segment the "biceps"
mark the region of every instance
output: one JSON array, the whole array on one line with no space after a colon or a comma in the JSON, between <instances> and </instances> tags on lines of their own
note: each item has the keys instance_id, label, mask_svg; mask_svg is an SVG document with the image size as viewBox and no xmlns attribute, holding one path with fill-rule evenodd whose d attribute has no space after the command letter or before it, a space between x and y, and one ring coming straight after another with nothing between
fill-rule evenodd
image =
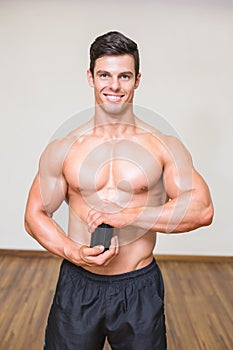
<instances>
[{"instance_id":1,"label":"biceps","mask_svg":"<svg viewBox=\"0 0 233 350\"><path fill-rule=\"evenodd\" d=\"M47 215L51 216L59 207L65 198L66 188L65 182L61 179L41 178L39 174L37 174L30 190L27 206L27 212L34 215L38 212L46 212Z\"/></svg>"},{"instance_id":2,"label":"biceps","mask_svg":"<svg viewBox=\"0 0 233 350\"><path fill-rule=\"evenodd\" d=\"M58 209L61 204L66 198L67 189L67 185L65 179L61 176L56 177L48 176L44 177L39 174L38 178L39 177L38 181L41 199L41 201L46 212L51 215L54 212Z\"/></svg>"},{"instance_id":3,"label":"biceps","mask_svg":"<svg viewBox=\"0 0 233 350\"><path fill-rule=\"evenodd\" d=\"M167 194L170 199L172 199L176 198L183 193L188 192L194 189L195 183L195 173L194 169L190 166L185 166L187 167L179 168L174 166L172 167L168 167L168 168L164 170L164 175L163 177L165 189Z\"/></svg>"},{"instance_id":4,"label":"biceps","mask_svg":"<svg viewBox=\"0 0 233 350\"><path fill-rule=\"evenodd\" d=\"M178 198L181 195L192 191L192 196L193 200L209 203L211 202L211 199L209 189L206 183L200 174L192 167L188 167L182 172L177 172L177 170L168 171L164 176L164 182L166 191L170 199Z\"/></svg>"}]
</instances>

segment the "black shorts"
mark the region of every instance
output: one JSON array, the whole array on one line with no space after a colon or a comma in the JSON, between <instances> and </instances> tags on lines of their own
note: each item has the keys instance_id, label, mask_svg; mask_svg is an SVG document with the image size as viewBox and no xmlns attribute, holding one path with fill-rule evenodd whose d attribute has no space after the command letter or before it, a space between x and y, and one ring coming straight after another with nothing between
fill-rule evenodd
<instances>
[{"instance_id":1,"label":"black shorts","mask_svg":"<svg viewBox=\"0 0 233 350\"><path fill-rule=\"evenodd\" d=\"M164 290L161 272L155 260L146 267L127 273L110 276L95 274L64 260L61 266L59 278L47 325L44 350L102 350L106 336L113 350L166 350L166 337L164 307Z\"/></svg>"}]
</instances>

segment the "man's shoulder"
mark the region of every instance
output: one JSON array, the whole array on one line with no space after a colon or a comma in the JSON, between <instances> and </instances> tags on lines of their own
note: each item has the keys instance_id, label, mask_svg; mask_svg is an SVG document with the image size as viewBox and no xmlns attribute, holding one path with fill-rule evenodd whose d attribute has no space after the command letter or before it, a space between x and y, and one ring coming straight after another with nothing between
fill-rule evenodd
<instances>
[{"instance_id":1,"label":"man's shoulder","mask_svg":"<svg viewBox=\"0 0 233 350\"><path fill-rule=\"evenodd\" d=\"M158 156L165 160L168 159L175 159L183 156L190 157L190 153L184 144L178 136L166 134L154 127L145 123L141 123L140 127L142 138L146 141L144 141L148 148L149 149Z\"/></svg>"},{"instance_id":2,"label":"man's shoulder","mask_svg":"<svg viewBox=\"0 0 233 350\"><path fill-rule=\"evenodd\" d=\"M71 136L67 136L62 138L56 139L54 140L49 143L44 150L41 156L41 160L43 161L47 160L54 161L59 159L64 156L75 141Z\"/></svg>"},{"instance_id":3,"label":"man's shoulder","mask_svg":"<svg viewBox=\"0 0 233 350\"><path fill-rule=\"evenodd\" d=\"M177 136L166 134L161 131L153 126L147 125L139 125L139 134L141 134L151 145L153 148L153 145L157 147L167 148L171 148L176 147L180 145L183 145L182 142Z\"/></svg>"},{"instance_id":4,"label":"man's shoulder","mask_svg":"<svg viewBox=\"0 0 233 350\"><path fill-rule=\"evenodd\" d=\"M176 136L170 134L166 134L153 125L143 121L142 119L138 118L136 118L136 124L138 129L141 133L146 135L150 140L153 140L154 138L154 141L160 142L165 145L169 146L181 142L179 138Z\"/></svg>"},{"instance_id":5,"label":"man's shoulder","mask_svg":"<svg viewBox=\"0 0 233 350\"><path fill-rule=\"evenodd\" d=\"M41 155L39 162L39 170L41 174L45 173L48 174L48 173L56 175L56 174L61 173L64 161L72 146L81 135L81 130L76 129L63 137L57 138L48 143Z\"/></svg>"},{"instance_id":6,"label":"man's shoulder","mask_svg":"<svg viewBox=\"0 0 233 350\"><path fill-rule=\"evenodd\" d=\"M75 142L81 142L83 138L85 138L90 132L93 128L91 120L90 122L84 124L79 127L72 130L70 132L63 136L55 139L50 142L46 147L42 154L42 157L48 157L59 158L65 156Z\"/></svg>"}]
</instances>

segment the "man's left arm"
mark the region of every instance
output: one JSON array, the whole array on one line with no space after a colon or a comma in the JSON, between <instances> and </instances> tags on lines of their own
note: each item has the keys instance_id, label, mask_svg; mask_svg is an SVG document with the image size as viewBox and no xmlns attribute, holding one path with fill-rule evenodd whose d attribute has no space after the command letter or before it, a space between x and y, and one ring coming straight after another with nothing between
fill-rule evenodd
<instances>
[{"instance_id":1,"label":"man's left arm","mask_svg":"<svg viewBox=\"0 0 233 350\"><path fill-rule=\"evenodd\" d=\"M213 204L211 198L209 189L206 183L199 173L194 168L190 154L181 142L177 139L173 137L169 137L162 155L163 169L163 180L164 188L169 199L166 203L158 206L147 206L132 208L126 208L120 211L115 214L101 213L94 210L90 211L88 219L89 227L91 231L98 225L103 222L115 227L122 227L130 225L138 227L146 231L151 230L156 232L171 233L179 233L191 231L199 227L210 225L213 217Z\"/></svg>"},{"instance_id":2,"label":"man's left arm","mask_svg":"<svg viewBox=\"0 0 233 350\"><path fill-rule=\"evenodd\" d=\"M168 137L168 141L164 150L162 157L164 166L163 173L163 181L165 190L169 199L166 203L160 206L154 207L135 208L135 213L137 213L137 217L135 221L136 226L145 229L149 229L155 231L167 233L179 233L191 231L199 227L210 225L213 218L213 205L209 189L206 183L199 173L195 170L190 153L179 140L173 137ZM130 217L130 208L128 212ZM133 216L133 209L131 214Z\"/></svg>"},{"instance_id":3,"label":"man's left arm","mask_svg":"<svg viewBox=\"0 0 233 350\"><path fill-rule=\"evenodd\" d=\"M171 233L178 233L187 232L203 226L207 226L211 224L213 216L213 206L208 187L201 176L193 169L193 185L191 189L180 192L176 197L172 198L162 206L154 207L135 208L135 211L138 212L134 223L138 227L142 228L146 230L151 230L156 232ZM133 215L133 209L128 209L128 216Z\"/></svg>"}]
</instances>

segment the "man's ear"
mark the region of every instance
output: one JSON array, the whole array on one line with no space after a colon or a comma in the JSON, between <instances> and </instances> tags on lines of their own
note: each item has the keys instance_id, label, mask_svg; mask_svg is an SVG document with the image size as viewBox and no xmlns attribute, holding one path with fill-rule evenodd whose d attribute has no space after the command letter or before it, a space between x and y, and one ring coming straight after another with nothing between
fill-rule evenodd
<instances>
[{"instance_id":1,"label":"man's ear","mask_svg":"<svg viewBox=\"0 0 233 350\"><path fill-rule=\"evenodd\" d=\"M135 89L137 89L140 83L141 76L141 72L140 74L139 72L136 78L135 85Z\"/></svg>"},{"instance_id":2,"label":"man's ear","mask_svg":"<svg viewBox=\"0 0 233 350\"><path fill-rule=\"evenodd\" d=\"M93 78L92 74L90 70L87 70L87 79L90 86L93 87L94 85Z\"/></svg>"}]
</instances>

